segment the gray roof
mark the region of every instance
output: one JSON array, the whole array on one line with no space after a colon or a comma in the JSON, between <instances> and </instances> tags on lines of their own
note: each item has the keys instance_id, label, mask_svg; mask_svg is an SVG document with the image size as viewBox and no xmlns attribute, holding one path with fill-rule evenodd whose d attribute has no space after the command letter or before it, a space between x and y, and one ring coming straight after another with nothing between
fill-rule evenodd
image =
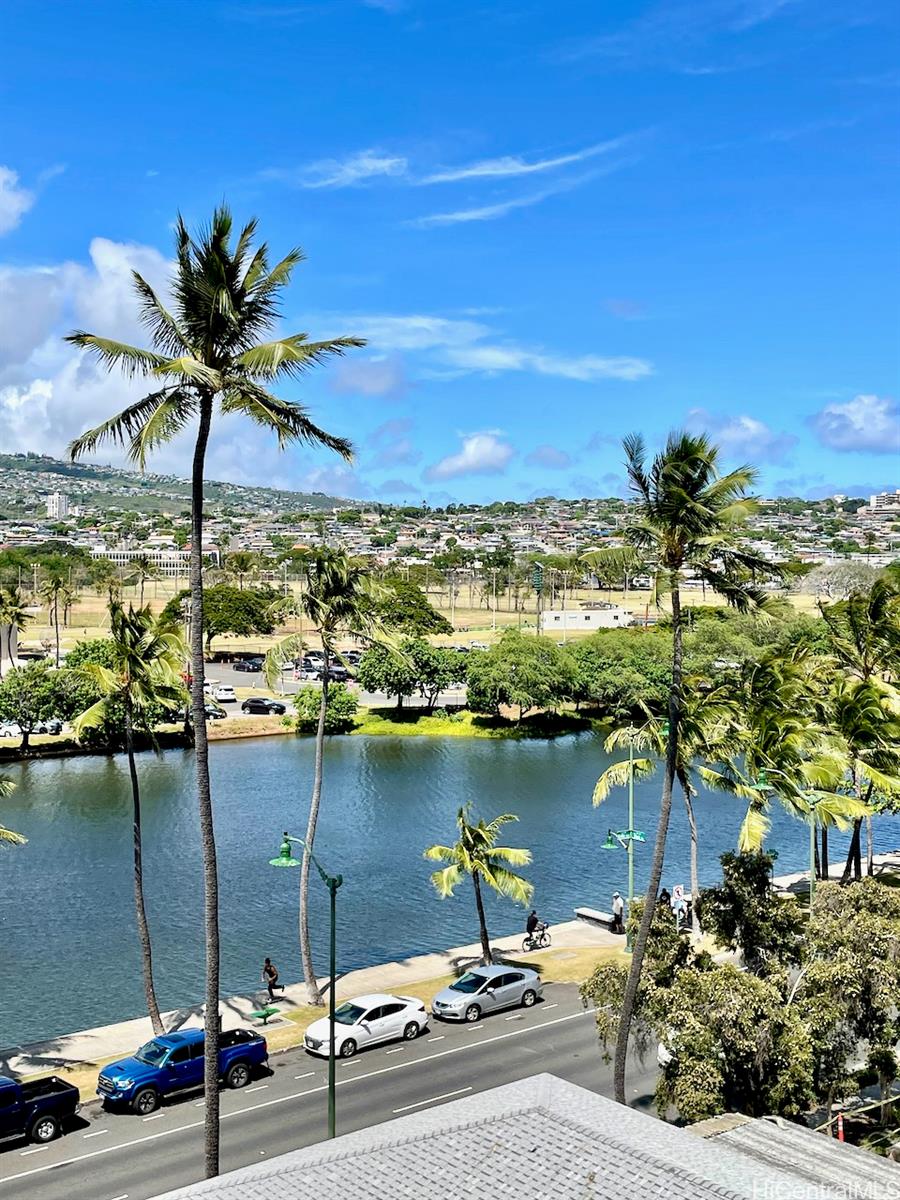
<instances>
[{"instance_id":1,"label":"gray roof","mask_svg":"<svg viewBox=\"0 0 900 1200\"><path fill-rule=\"evenodd\" d=\"M761 1197L813 1195L819 1200L853 1195L846 1191L796 1191L814 1177L805 1170L796 1174L786 1155L765 1153L759 1143L782 1130L765 1122L751 1122L740 1129L706 1140L545 1073L350 1134L166 1194L158 1200L429 1200L500 1197L516 1200L720 1200L757 1200ZM897 1187L861 1192L869 1200L896 1200L900 1195L900 1170L876 1160L876 1166L896 1174ZM833 1148L823 1136L798 1131L802 1138L821 1137L820 1153L804 1159L831 1157ZM848 1178L865 1179L855 1157Z\"/></svg>"},{"instance_id":2,"label":"gray roof","mask_svg":"<svg viewBox=\"0 0 900 1200\"><path fill-rule=\"evenodd\" d=\"M799 1183L806 1183L809 1194L840 1197L864 1197L900 1199L900 1166L863 1149L779 1118L744 1119L714 1136L715 1144L726 1145L753 1160L754 1165L775 1166L787 1171ZM822 1190L814 1193L814 1186Z\"/></svg>"}]
</instances>

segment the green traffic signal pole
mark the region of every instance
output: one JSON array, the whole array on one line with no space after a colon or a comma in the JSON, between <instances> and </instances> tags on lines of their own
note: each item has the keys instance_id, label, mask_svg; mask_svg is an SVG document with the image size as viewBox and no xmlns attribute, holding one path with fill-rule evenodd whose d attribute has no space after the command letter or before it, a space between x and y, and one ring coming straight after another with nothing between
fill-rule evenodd
<instances>
[{"instance_id":1,"label":"green traffic signal pole","mask_svg":"<svg viewBox=\"0 0 900 1200\"><path fill-rule=\"evenodd\" d=\"M343 882L343 875L329 876L308 846L304 839L290 836L285 830L278 857L269 861L271 866L290 867L302 865L302 860L295 859L291 852L291 842L302 846L315 866L330 895L330 945L329 1032L330 1038L328 1062L328 1136L333 1139L336 1135L336 1058L335 1054L336 962L336 892Z\"/></svg>"}]
</instances>

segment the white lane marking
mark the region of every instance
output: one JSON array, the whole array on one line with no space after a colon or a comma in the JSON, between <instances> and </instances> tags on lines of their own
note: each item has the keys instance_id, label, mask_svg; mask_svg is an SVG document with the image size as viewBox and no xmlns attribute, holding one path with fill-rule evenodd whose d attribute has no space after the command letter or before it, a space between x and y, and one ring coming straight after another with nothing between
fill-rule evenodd
<instances>
[{"instance_id":1,"label":"white lane marking","mask_svg":"<svg viewBox=\"0 0 900 1200\"><path fill-rule=\"evenodd\" d=\"M546 1004L542 1006L542 1011L548 1011L557 1007L558 1007L558 1002L550 1004Z\"/></svg>"},{"instance_id":2,"label":"white lane marking","mask_svg":"<svg viewBox=\"0 0 900 1200\"><path fill-rule=\"evenodd\" d=\"M142 1118L144 1122L158 1119L162 1118L165 1114L161 1112Z\"/></svg>"},{"instance_id":3,"label":"white lane marking","mask_svg":"<svg viewBox=\"0 0 900 1200\"><path fill-rule=\"evenodd\" d=\"M49 1148L49 1146L42 1146L19 1152L21 1156L26 1156L41 1152Z\"/></svg>"},{"instance_id":4,"label":"white lane marking","mask_svg":"<svg viewBox=\"0 0 900 1200\"><path fill-rule=\"evenodd\" d=\"M418 1102L392 1110L395 1115L416 1108L455 1096L458 1096L473 1090L472 1086L468 1086L451 1092L446 1093Z\"/></svg>"},{"instance_id":5,"label":"white lane marking","mask_svg":"<svg viewBox=\"0 0 900 1200\"><path fill-rule=\"evenodd\" d=\"M471 1025L467 1026L467 1032L475 1032L483 1030L483 1024L481 1023Z\"/></svg>"},{"instance_id":6,"label":"white lane marking","mask_svg":"<svg viewBox=\"0 0 900 1200\"><path fill-rule=\"evenodd\" d=\"M205 1100L201 1100L197 1102L194 1102L193 1106L196 1107L204 1107L205 1105Z\"/></svg>"},{"instance_id":7,"label":"white lane marking","mask_svg":"<svg viewBox=\"0 0 900 1200\"><path fill-rule=\"evenodd\" d=\"M84 1139L86 1139L107 1134L110 1132L107 1128L90 1133L82 1135Z\"/></svg>"},{"instance_id":8,"label":"white lane marking","mask_svg":"<svg viewBox=\"0 0 900 1200\"><path fill-rule=\"evenodd\" d=\"M344 1067L356 1067L362 1065L361 1060L357 1059L352 1060L354 1061L343 1061L340 1065Z\"/></svg>"},{"instance_id":9,"label":"white lane marking","mask_svg":"<svg viewBox=\"0 0 900 1200\"><path fill-rule=\"evenodd\" d=\"M303 1079L305 1078L309 1078L315 1075L315 1071L294 1076L295 1080Z\"/></svg>"},{"instance_id":10,"label":"white lane marking","mask_svg":"<svg viewBox=\"0 0 900 1200\"><path fill-rule=\"evenodd\" d=\"M426 1040L430 1043L445 1040L445 1035L440 1035L438 1036L431 1037Z\"/></svg>"},{"instance_id":11,"label":"white lane marking","mask_svg":"<svg viewBox=\"0 0 900 1200\"><path fill-rule=\"evenodd\" d=\"M405 1047L398 1047L384 1052L389 1055L397 1053L402 1051Z\"/></svg>"},{"instance_id":12,"label":"white lane marking","mask_svg":"<svg viewBox=\"0 0 900 1200\"><path fill-rule=\"evenodd\" d=\"M247 1090L247 1094L267 1089L270 1086L267 1084L261 1084L248 1089Z\"/></svg>"},{"instance_id":13,"label":"white lane marking","mask_svg":"<svg viewBox=\"0 0 900 1200\"><path fill-rule=\"evenodd\" d=\"M50 1164L0 1178L0 1185L99 1156L202 1127L205 1122L197 1121L155 1133ZM345 1086L363 1079L370 1078L468 1050L474 1043L465 1043L421 1058L411 1058L370 1072L365 1075L345 1080L337 1080L336 1087ZM480 1047L493 1042L521 1036L536 1030L586 1016L594 1016L593 1010L584 1010L497 1035L479 1044ZM306 1091L273 1099L242 1109L238 1109L221 1114L223 1120L298 1099L304 1096L327 1090L327 1085L319 1085ZM35 1151L20 1152L26 1154Z\"/></svg>"},{"instance_id":14,"label":"white lane marking","mask_svg":"<svg viewBox=\"0 0 900 1200\"><path fill-rule=\"evenodd\" d=\"M128 1200L128 1194L126 1193L127 1194L122 1194L119 1196L112 1198L112 1200Z\"/></svg>"},{"instance_id":15,"label":"white lane marking","mask_svg":"<svg viewBox=\"0 0 900 1200\"><path fill-rule=\"evenodd\" d=\"M514 1014L505 1017L505 1021L519 1021L524 1019L522 1015L518 1014Z\"/></svg>"}]
</instances>

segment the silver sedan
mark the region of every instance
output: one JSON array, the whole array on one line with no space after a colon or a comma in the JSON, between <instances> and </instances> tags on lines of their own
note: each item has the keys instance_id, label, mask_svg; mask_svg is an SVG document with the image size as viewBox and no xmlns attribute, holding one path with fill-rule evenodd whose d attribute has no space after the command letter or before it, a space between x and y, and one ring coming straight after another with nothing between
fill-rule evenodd
<instances>
[{"instance_id":1,"label":"silver sedan","mask_svg":"<svg viewBox=\"0 0 900 1200\"><path fill-rule=\"evenodd\" d=\"M450 1020L478 1021L483 1014L514 1006L530 1007L542 996L542 983L538 974L530 968L502 965L481 966L467 972L432 998L432 1013L436 1018Z\"/></svg>"}]
</instances>

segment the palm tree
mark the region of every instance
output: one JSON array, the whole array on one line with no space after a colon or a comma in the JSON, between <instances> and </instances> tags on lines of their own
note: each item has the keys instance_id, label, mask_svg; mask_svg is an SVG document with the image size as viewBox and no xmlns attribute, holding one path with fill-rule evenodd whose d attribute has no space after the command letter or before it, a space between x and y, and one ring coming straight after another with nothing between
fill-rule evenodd
<instances>
[{"instance_id":1,"label":"palm tree","mask_svg":"<svg viewBox=\"0 0 900 1200\"><path fill-rule=\"evenodd\" d=\"M0 678L2 678L2 670L4 653L3 636L4 630L6 643L5 650L6 657L12 666L12 634L15 629L17 635L23 631L31 616L18 588L7 588L0 590Z\"/></svg>"},{"instance_id":2,"label":"palm tree","mask_svg":"<svg viewBox=\"0 0 900 1200\"><path fill-rule=\"evenodd\" d=\"M0 846L9 845L23 845L27 843L27 839L23 835L19 834L0 825ZM4 776L0 776L0 797L8 796L14 790L15 786L14 782L10 779Z\"/></svg>"},{"instance_id":3,"label":"palm tree","mask_svg":"<svg viewBox=\"0 0 900 1200\"><path fill-rule=\"evenodd\" d=\"M112 603L118 594L121 581L120 575L117 567L109 558L102 557L92 560L88 570L88 576L98 595L106 592L108 602Z\"/></svg>"},{"instance_id":4,"label":"palm tree","mask_svg":"<svg viewBox=\"0 0 900 1200\"><path fill-rule=\"evenodd\" d=\"M844 601L829 605L820 605L821 614L828 628L832 655L840 672L872 685L889 697L895 705L900 703L897 682L900 671L900 589L888 578L875 579L870 591L854 590ZM860 839L862 818L855 823L843 878L848 879L852 870L860 875ZM867 856L868 874L872 871L873 843L872 818L869 813L865 818L867 833ZM854 723L858 735L861 728Z\"/></svg>"},{"instance_id":5,"label":"palm tree","mask_svg":"<svg viewBox=\"0 0 900 1200\"><path fill-rule=\"evenodd\" d=\"M177 625L161 618L155 618L148 607L136 610L130 604L127 611L117 602L110 605L111 667L86 662L81 668L101 693L101 698L72 722L77 737L87 730L101 725L120 708L124 714L125 745L131 783L133 814L133 876L135 909L142 957L143 981L148 1011L155 1035L164 1032L153 980L151 941L143 892L141 797L134 750L135 729L153 739L153 726L162 705L181 705L185 696L180 672L186 653L186 646Z\"/></svg>"},{"instance_id":6,"label":"palm tree","mask_svg":"<svg viewBox=\"0 0 900 1200\"><path fill-rule=\"evenodd\" d=\"M74 441L69 450L73 460L109 441L125 446L130 457L143 466L149 454L196 422L191 482L191 702L194 719L196 771L204 874L206 965L205 1044L205 1164L208 1177L218 1173L219 1147L218 1050L219 985L218 879L205 721L203 619L203 483L207 448L216 408L222 416L238 413L275 434L281 447L294 441L326 446L349 458L350 443L315 426L301 405L275 396L267 388L276 381L297 377L329 357L364 343L357 337L310 343L303 333L263 342L278 318L280 296L303 255L295 248L271 269L266 245L253 246L258 224L252 219L232 243L232 217L224 205L216 210L208 227L192 238L180 216L176 223L176 264L172 284L174 311L168 310L148 283L137 273L133 274L143 322L151 335L153 349L140 348L77 330L67 340L92 352L107 368L119 367L127 377L147 377L155 385L148 395Z\"/></svg>"},{"instance_id":7,"label":"palm tree","mask_svg":"<svg viewBox=\"0 0 900 1200\"><path fill-rule=\"evenodd\" d=\"M64 594L67 590L67 576L64 569L55 563L48 563L46 567L47 574L39 585L39 593L48 611L48 622L53 624L55 641L55 665L59 668L60 658L60 605L64 598Z\"/></svg>"},{"instance_id":8,"label":"palm tree","mask_svg":"<svg viewBox=\"0 0 900 1200\"><path fill-rule=\"evenodd\" d=\"M367 566L362 560L352 559L344 552L316 549L303 564L304 588L299 599L299 607L320 637L324 657L319 714L316 733L313 780L300 878L299 926L302 966L310 1004L322 1004L312 959L308 907L310 858L314 845L323 785L325 726L328 698L330 668L339 655L337 643L341 636L349 635L360 641L395 646L395 641L385 629L375 609L375 603L385 595L384 589L373 581ZM264 667L265 677L270 688L280 676L284 662L302 653L304 646L301 634L286 638L268 652Z\"/></svg>"},{"instance_id":9,"label":"palm tree","mask_svg":"<svg viewBox=\"0 0 900 1200\"><path fill-rule=\"evenodd\" d=\"M258 570L258 556L252 552L239 550L228 555L225 561L227 572L238 579L239 590L243 590L244 577L253 574Z\"/></svg>"},{"instance_id":10,"label":"palm tree","mask_svg":"<svg viewBox=\"0 0 900 1200\"><path fill-rule=\"evenodd\" d=\"M484 909L481 885L482 880L497 894L524 905L530 903L534 885L509 868L527 866L532 862L530 850L498 846L497 839L503 826L519 819L513 814L502 814L487 824L482 818L475 823L471 818L471 804L458 809L457 818L460 839L452 846L434 844L424 851L424 857L431 861L445 862L449 865L431 874L431 881L441 898L450 897L465 875L472 878L479 923L483 962L488 965L493 961Z\"/></svg>"},{"instance_id":11,"label":"palm tree","mask_svg":"<svg viewBox=\"0 0 900 1200\"><path fill-rule=\"evenodd\" d=\"M644 440L636 434L625 439L624 447L630 484L637 497L637 521L626 530L626 540L654 564L656 598L668 593L671 601L673 644L672 675L668 700L669 729L659 817L650 874L640 927L636 937L617 1030L614 1074L616 1099L624 1105L627 1050L641 972L662 873L674 782L679 764L679 739L682 710L683 627L680 588L684 572L687 568L742 612L766 599L748 579L777 573L765 560L741 547L738 540L740 529L757 506L746 494L756 478L754 470L745 466L720 476L717 450L705 436L678 432L670 434L665 448L647 468Z\"/></svg>"},{"instance_id":12,"label":"palm tree","mask_svg":"<svg viewBox=\"0 0 900 1200\"><path fill-rule=\"evenodd\" d=\"M713 788L733 793L730 781L711 765L728 756L734 744L735 703L726 685L705 686L702 679L687 680L683 700L676 775L682 792L690 835L690 875L692 899L691 928L696 931L699 905L698 835L693 799L698 790L696 779ZM607 798L612 789L627 784L632 770L635 780L651 778L666 755L668 728L644 708L645 720L640 728L629 725L614 729L603 744L608 753L632 746L635 750L649 751L653 757L629 758L611 764L598 779L593 792L593 803L595 807Z\"/></svg>"},{"instance_id":13,"label":"palm tree","mask_svg":"<svg viewBox=\"0 0 900 1200\"><path fill-rule=\"evenodd\" d=\"M158 569L148 554L140 554L131 561L131 570L129 582L138 584L139 590L139 608L144 609L144 597L145 583L150 580L159 579Z\"/></svg>"}]
</instances>

